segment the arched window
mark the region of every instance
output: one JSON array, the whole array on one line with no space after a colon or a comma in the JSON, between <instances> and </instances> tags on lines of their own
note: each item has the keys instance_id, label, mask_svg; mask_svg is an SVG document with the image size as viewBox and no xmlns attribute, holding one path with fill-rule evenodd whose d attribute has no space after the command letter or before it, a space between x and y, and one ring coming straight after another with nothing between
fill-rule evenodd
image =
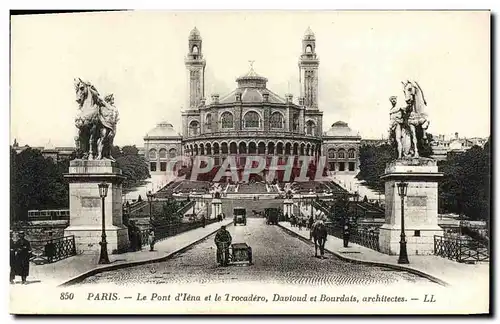
<instances>
[{"instance_id":1,"label":"arched window","mask_svg":"<svg viewBox=\"0 0 500 324\"><path fill-rule=\"evenodd\" d=\"M160 159L164 159L167 158L167 153L166 149L163 148L159 150L159 155Z\"/></svg>"},{"instance_id":2,"label":"arched window","mask_svg":"<svg viewBox=\"0 0 500 324\"><path fill-rule=\"evenodd\" d=\"M194 120L190 122L189 127L189 135L191 136L195 136L199 134L199 125L198 121L194 121Z\"/></svg>"},{"instance_id":3,"label":"arched window","mask_svg":"<svg viewBox=\"0 0 500 324\"><path fill-rule=\"evenodd\" d=\"M212 116L210 113L206 115L205 120L205 129L210 131L212 126Z\"/></svg>"},{"instance_id":4,"label":"arched window","mask_svg":"<svg viewBox=\"0 0 500 324\"><path fill-rule=\"evenodd\" d=\"M260 117L258 113L253 111L248 111L244 116L244 127L247 128L256 128L260 127Z\"/></svg>"},{"instance_id":5,"label":"arched window","mask_svg":"<svg viewBox=\"0 0 500 324\"><path fill-rule=\"evenodd\" d=\"M151 149L149 152L149 160L156 160L157 158L157 153L156 149Z\"/></svg>"},{"instance_id":6,"label":"arched window","mask_svg":"<svg viewBox=\"0 0 500 324\"><path fill-rule=\"evenodd\" d=\"M332 148L331 147L328 151L328 158L335 158L335 150Z\"/></svg>"},{"instance_id":7,"label":"arched window","mask_svg":"<svg viewBox=\"0 0 500 324\"><path fill-rule=\"evenodd\" d=\"M233 122L233 117L232 113L228 112L224 112L221 116L221 128L225 129L234 127Z\"/></svg>"},{"instance_id":8,"label":"arched window","mask_svg":"<svg viewBox=\"0 0 500 324\"><path fill-rule=\"evenodd\" d=\"M173 158L176 157L177 153L177 150L175 148L171 148L169 151L168 156L169 154L169 158Z\"/></svg>"},{"instance_id":9,"label":"arched window","mask_svg":"<svg viewBox=\"0 0 500 324\"><path fill-rule=\"evenodd\" d=\"M273 128L283 128L284 126L284 119L283 115L279 112L273 112L270 118L270 127Z\"/></svg>"},{"instance_id":10,"label":"arched window","mask_svg":"<svg viewBox=\"0 0 500 324\"><path fill-rule=\"evenodd\" d=\"M353 149L349 149L348 152L348 158L352 159L355 158L355 150Z\"/></svg>"},{"instance_id":11,"label":"arched window","mask_svg":"<svg viewBox=\"0 0 500 324\"><path fill-rule=\"evenodd\" d=\"M340 159L344 159L345 157L345 150L343 149L339 149L338 152L338 158Z\"/></svg>"},{"instance_id":12,"label":"arched window","mask_svg":"<svg viewBox=\"0 0 500 324\"><path fill-rule=\"evenodd\" d=\"M314 122L311 120L310 120L306 122L306 134L309 135L315 135L315 130L316 126Z\"/></svg>"},{"instance_id":13,"label":"arched window","mask_svg":"<svg viewBox=\"0 0 500 324\"><path fill-rule=\"evenodd\" d=\"M308 53L312 53L312 46L311 45L307 45L306 48L305 52Z\"/></svg>"},{"instance_id":14,"label":"arched window","mask_svg":"<svg viewBox=\"0 0 500 324\"><path fill-rule=\"evenodd\" d=\"M199 51L197 46L195 44L192 48L192 53L194 54L198 54Z\"/></svg>"}]
</instances>

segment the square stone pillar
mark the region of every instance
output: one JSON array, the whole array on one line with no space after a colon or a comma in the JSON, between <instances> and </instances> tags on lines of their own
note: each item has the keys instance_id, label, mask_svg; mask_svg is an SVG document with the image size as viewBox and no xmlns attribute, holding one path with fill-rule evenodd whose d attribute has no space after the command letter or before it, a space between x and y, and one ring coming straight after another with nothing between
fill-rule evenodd
<instances>
[{"instance_id":1,"label":"square stone pillar","mask_svg":"<svg viewBox=\"0 0 500 324\"><path fill-rule=\"evenodd\" d=\"M285 199L284 202L283 214L286 215L287 213L289 218L290 217L293 215L293 200L291 199Z\"/></svg>"},{"instance_id":2,"label":"square stone pillar","mask_svg":"<svg viewBox=\"0 0 500 324\"><path fill-rule=\"evenodd\" d=\"M222 202L220 199L216 198L214 198L211 203L211 214L210 219L215 219L217 216L218 215L222 213Z\"/></svg>"},{"instance_id":3,"label":"square stone pillar","mask_svg":"<svg viewBox=\"0 0 500 324\"><path fill-rule=\"evenodd\" d=\"M438 224L438 179L443 176L438 171L436 160L424 158L408 160L397 160L388 164L384 174L381 178L385 180L385 222L380 229L379 242L381 252L393 255L398 255L400 251L401 219L401 198L398 193L397 184L401 182L408 182L407 194L404 198L404 209L405 231L408 255L428 255L434 253L434 235L443 235L443 230Z\"/></svg>"},{"instance_id":4,"label":"square stone pillar","mask_svg":"<svg viewBox=\"0 0 500 324\"><path fill-rule=\"evenodd\" d=\"M94 253L100 251L100 245L102 230L102 209L98 186L100 182L105 182L109 185L107 195L105 199L105 228L108 253L114 253L124 251L129 247L127 228L123 225L122 212L122 182L125 178L122 174L116 163L109 160L77 160L70 161L69 173L64 176L69 181L70 209L70 220L69 225L64 232L64 236L74 235L77 253Z\"/></svg>"}]
</instances>

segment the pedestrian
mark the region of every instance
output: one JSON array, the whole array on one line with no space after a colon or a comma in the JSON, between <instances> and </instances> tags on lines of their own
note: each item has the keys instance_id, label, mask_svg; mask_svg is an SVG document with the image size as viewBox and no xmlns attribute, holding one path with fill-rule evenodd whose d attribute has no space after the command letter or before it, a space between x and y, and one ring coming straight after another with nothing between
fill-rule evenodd
<instances>
[{"instance_id":1,"label":"pedestrian","mask_svg":"<svg viewBox=\"0 0 500 324\"><path fill-rule=\"evenodd\" d=\"M135 222L132 220L130 220L128 226L128 233L130 246L130 250L132 251L136 251L137 242L136 241Z\"/></svg>"},{"instance_id":2,"label":"pedestrian","mask_svg":"<svg viewBox=\"0 0 500 324\"><path fill-rule=\"evenodd\" d=\"M204 214L203 213L201 217L202 227L205 228L206 224L206 218Z\"/></svg>"},{"instance_id":3,"label":"pedestrian","mask_svg":"<svg viewBox=\"0 0 500 324\"><path fill-rule=\"evenodd\" d=\"M29 274L29 264L32 253L30 242L26 240L24 232L19 232L19 239L15 245L16 254L15 259L15 269L16 267L15 275L21 276L22 280L22 284L27 284L26 280Z\"/></svg>"},{"instance_id":4,"label":"pedestrian","mask_svg":"<svg viewBox=\"0 0 500 324\"><path fill-rule=\"evenodd\" d=\"M134 230L136 238L136 251L141 251L142 249L142 233L140 228L136 225L133 227L135 227Z\"/></svg>"},{"instance_id":5,"label":"pedestrian","mask_svg":"<svg viewBox=\"0 0 500 324\"><path fill-rule=\"evenodd\" d=\"M154 251L155 237L154 229L150 229L149 232L148 238L148 242L150 247L150 251Z\"/></svg>"},{"instance_id":6,"label":"pedestrian","mask_svg":"<svg viewBox=\"0 0 500 324\"><path fill-rule=\"evenodd\" d=\"M345 224L343 230L343 244L344 248L347 248L348 246L350 234L350 229L348 224Z\"/></svg>"},{"instance_id":7,"label":"pedestrian","mask_svg":"<svg viewBox=\"0 0 500 324\"><path fill-rule=\"evenodd\" d=\"M17 243L14 239L14 235L13 231L10 231L10 283L12 284L14 283L15 275L15 260L16 252L15 247L16 249L16 243Z\"/></svg>"},{"instance_id":8,"label":"pedestrian","mask_svg":"<svg viewBox=\"0 0 500 324\"><path fill-rule=\"evenodd\" d=\"M48 233L48 239L44 249L45 249L45 255L47 258L47 262L52 264L55 253L55 243L54 245L52 234L53 234L50 230Z\"/></svg>"}]
</instances>

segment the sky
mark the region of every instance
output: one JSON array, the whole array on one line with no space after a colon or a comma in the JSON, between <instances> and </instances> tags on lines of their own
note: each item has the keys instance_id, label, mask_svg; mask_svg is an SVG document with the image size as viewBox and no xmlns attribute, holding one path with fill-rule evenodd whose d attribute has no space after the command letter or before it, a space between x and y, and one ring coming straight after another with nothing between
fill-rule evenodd
<instances>
[{"instance_id":1,"label":"sky","mask_svg":"<svg viewBox=\"0 0 500 324\"><path fill-rule=\"evenodd\" d=\"M401 104L403 97L401 80L417 80L425 94L430 122L429 132L433 134L450 134L458 132L461 137L486 137L490 135L490 12L444 11L400 11L335 11L199 12L138 11L132 12L61 14L11 17L11 144L15 137L21 145L46 146L49 141L55 146L73 146L76 132L74 123L77 107L73 82L75 76L90 81L103 94L113 93L120 115L115 144L143 146L143 136L159 122L166 121L172 123L177 131L181 131L181 110L187 106L188 80L184 60L187 53L189 33L196 25L203 39L203 54L207 64L205 94L208 99L212 93L226 94L236 87L235 79L249 71L249 60L255 61L253 67L257 73L268 78L268 88L281 96L290 91L296 101L300 92L298 60L301 53L301 41L308 25L316 35L316 49L319 59L319 108L323 111L324 131L339 119L345 121L364 138L379 138L386 135L389 123L389 96L397 95Z\"/></svg>"}]
</instances>

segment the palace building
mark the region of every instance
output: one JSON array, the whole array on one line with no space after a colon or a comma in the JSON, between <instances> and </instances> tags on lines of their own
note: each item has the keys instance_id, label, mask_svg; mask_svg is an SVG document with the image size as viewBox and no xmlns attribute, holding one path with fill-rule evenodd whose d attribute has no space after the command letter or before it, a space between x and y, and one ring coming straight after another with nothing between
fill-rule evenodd
<instances>
[{"instance_id":1,"label":"palace building","mask_svg":"<svg viewBox=\"0 0 500 324\"><path fill-rule=\"evenodd\" d=\"M213 157L216 165L221 163L227 155L235 156L238 166L243 166L248 155L276 156L285 159L289 156L307 155L316 158L327 156L328 170L343 173L356 173L358 169L358 159L360 140L359 134L348 127L347 123L341 121L334 123L330 129L323 133L323 114L318 103L318 83L319 59L316 52L316 39L314 33L308 28L302 40L302 53L298 59L300 88L300 95L295 102L293 95L289 93L280 95L267 88L267 78L259 74L251 67L249 71L236 79L236 88L226 95L211 94L209 101L205 95L205 68L207 63L203 55L202 39L198 30L194 27L188 38L188 50L185 65L188 72L189 94L189 107L182 112L182 134L176 133L172 125L166 122L160 123L144 136L144 152L152 173L161 173L167 170L166 162L168 158L177 155L193 157L201 155Z\"/></svg>"}]
</instances>

